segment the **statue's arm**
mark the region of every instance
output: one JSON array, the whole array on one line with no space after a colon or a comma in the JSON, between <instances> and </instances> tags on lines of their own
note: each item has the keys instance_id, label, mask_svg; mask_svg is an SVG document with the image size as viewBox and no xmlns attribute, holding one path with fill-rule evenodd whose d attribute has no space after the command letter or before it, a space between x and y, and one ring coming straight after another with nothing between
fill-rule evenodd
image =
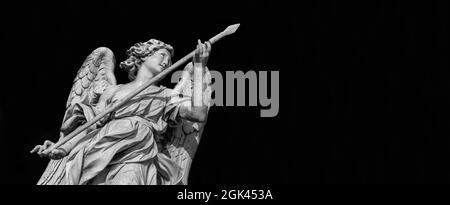
<instances>
[{"instance_id":1,"label":"statue's arm","mask_svg":"<svg viewBox=\"0 0 450 205\"><path fill-rule=\"evenodd\" d=\"M99 101L96 106L97 113L103 112L107 107L108 104L110 103L111 99L116 91L118 87L119 86L113 85L111 86L110 86L104 91L100 97Z\"/></svg>"},{"instance_id":2,"label":"statue's arm","mask_svg":"<svg viewBox=\"0 0 450 205\"><path fill-rule=\"evenodd\" d=\"M184 119L195 122L203 122L207 120L208 107L203 101L203 76L211 48L211 44L208 42L204 44L199 41L193 59L193 68L189 71L184 73L193 73L193 89L191 101L187 101L182 104L181 105L179 113L179 116Z\"/></svg>"},{"instance_id":3,"label":"statue's arm","mask_svg":"<svg viewBox=\"0 0 450 205\"><path fill-rule=\"evenodd\" d=\"M180 118L194 122L205 122L207 118L208 111L208 107L203 102L203 93L202 84L203 84L201 75L202 75L204 69L203 64L199 63L194 63L193 70L194 75L193 86L193 90L191 100L184 101L180 106L180 109L178 114ZM200 73L200 76L196 75Z\"/></svg>"}]
</instances>

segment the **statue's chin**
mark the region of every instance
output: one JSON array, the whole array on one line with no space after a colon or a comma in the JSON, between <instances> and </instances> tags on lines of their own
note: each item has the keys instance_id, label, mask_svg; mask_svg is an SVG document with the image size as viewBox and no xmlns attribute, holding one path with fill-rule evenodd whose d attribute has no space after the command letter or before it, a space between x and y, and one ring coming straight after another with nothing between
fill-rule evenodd
<instances>
[{"instance_id":1,"label":"statue's chin","mask_svg":"<svg viewBox=\"0 0 450 205\"><path fill-rule=\"evenodd\" d=\"M158 65L159 66L150 67L149 70L153 75L156 75L160 73L163 69L163 67Z\"/></svg>"}]
</instances>

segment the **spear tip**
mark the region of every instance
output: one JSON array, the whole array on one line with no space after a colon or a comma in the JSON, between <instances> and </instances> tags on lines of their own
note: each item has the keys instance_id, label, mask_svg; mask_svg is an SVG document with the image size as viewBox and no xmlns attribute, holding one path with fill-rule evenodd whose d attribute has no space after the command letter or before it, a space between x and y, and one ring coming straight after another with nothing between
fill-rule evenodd
<instances>
[{"instance_id":1,"label":"spear tip","mask_svg":"<svg viewBox=\"0 0 450 205\"><path fill-rule=\"evenodd\" d=\"M228 26L225 30L225 31L227 34L228 35L232 34L239 28L240 24L238 23L239 24L235 24Z\"/></svg>"}]
</instances>

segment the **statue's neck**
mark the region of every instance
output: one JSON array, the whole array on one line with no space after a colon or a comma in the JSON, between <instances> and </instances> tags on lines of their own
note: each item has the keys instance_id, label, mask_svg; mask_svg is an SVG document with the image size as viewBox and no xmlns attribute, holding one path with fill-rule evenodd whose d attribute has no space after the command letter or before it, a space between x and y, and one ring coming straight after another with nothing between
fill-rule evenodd
<instances>
[{"instance_id":1,"label":"statue's neck","mask_svg":"<svg viewBox=\"0 0 450 205\"><path fill-rule=\"evenodd\" d=\"M141 67L138 71L138 72L134 81L133 82L136 86L140 86L144 84L154 77L153 73L151 72L147 69L143 67ZM154 85L158 84L156 83L152 84Z\"/></svg>"}]
</instances>

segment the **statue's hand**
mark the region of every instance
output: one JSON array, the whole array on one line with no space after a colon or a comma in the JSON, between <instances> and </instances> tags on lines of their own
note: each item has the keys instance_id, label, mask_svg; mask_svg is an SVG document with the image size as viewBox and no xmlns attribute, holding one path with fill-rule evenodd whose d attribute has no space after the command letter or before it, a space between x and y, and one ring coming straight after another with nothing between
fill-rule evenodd
<instances>
[{"instance_id":1,"label":"statue's hand","mask_svg":"<svg viewBox=\"0 0 450 205\"><path fill-rule=\"evenodd\" d=\"M193 59L193 63L195 64L199 63L203 65L204 66L206 66L209 56L211 49L211 45L209 41L208 41L205 43L201 43L200 39L199 41L198 39L198 43Z\"/></svg>"},{"instance_id":2,"label":"statue's hand","mask_svg":"<svg viewBox=\"0 0 450 205\"><path fill-rule=\"evenodd\" d=\"M46 140L43 145L38 145L32 149L30 153L36 153L41 157L45 157L56 160L65 157L67 154L68 153L64 150L60 148L54 149L46 154L43 153L43 151L54 144L54 143L48 140Z\"/></svg>"}]
</instances>

